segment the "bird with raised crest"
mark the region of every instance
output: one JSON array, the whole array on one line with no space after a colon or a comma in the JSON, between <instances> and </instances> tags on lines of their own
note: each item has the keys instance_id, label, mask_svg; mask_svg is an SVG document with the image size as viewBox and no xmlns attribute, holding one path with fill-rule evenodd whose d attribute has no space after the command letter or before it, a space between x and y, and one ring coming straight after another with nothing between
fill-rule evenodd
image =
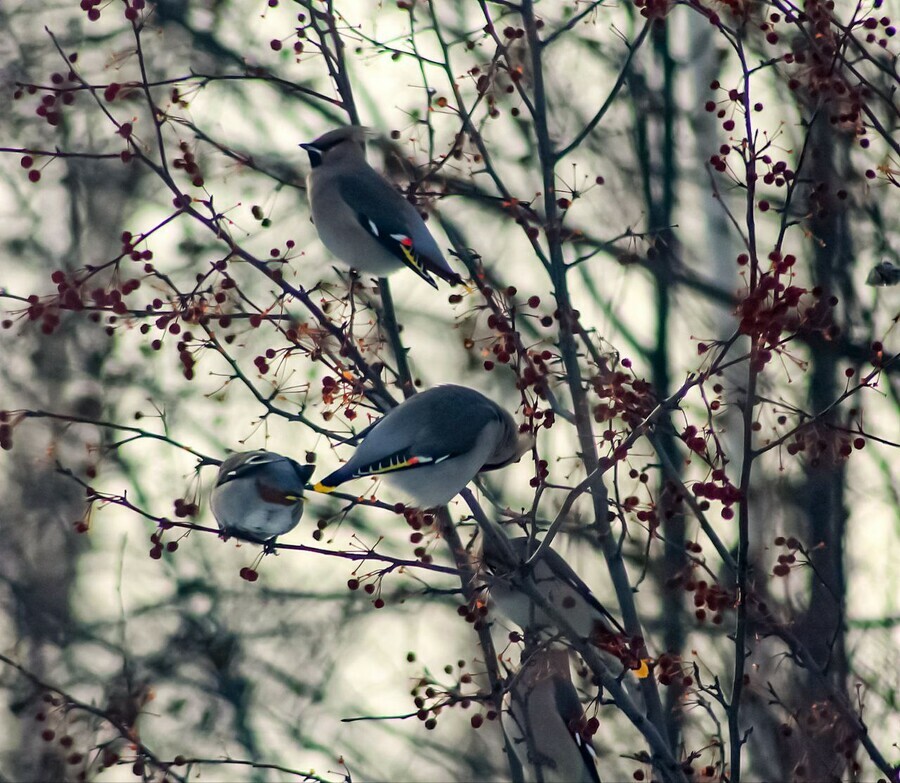
<instances>
[{"instance_id":1,"label":"bird with raised crest","mask_svg":"<svg viewBox=\"0 0 900 783\"><path fill-rule=\"evenodd\" d=\"M382 176L367 163L365 155L365 129L359 126L346 126L328 132L311 142L299 145L309 154L311 170L307 178L307 190L314 225L321 240L328 250L348 267L383 278L405 267L410 269L436 289L434 275L454 285L461 282L460 276L450 267L415 206L406 199Z\"/></svg>"}]
</instances>

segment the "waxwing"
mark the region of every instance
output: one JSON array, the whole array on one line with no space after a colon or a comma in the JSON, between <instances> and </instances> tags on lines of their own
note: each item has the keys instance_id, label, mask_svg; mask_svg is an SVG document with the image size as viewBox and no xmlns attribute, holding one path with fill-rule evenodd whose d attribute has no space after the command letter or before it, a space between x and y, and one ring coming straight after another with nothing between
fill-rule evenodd
<instances>
[{"instance_id":1,"label":"waxwing","mask_svg":"<svg viewBox=\"0 0 900 783\"><path fill-rule=\"evenodd\" d=\"M565 617L579 636L596 642L609 640L623 633L621 626L599 601L579 576L555 550L547 547L540 558L528 569L536 587L547 601ZM541 542L533 541L529 552L529 536L508 539L509 548L516 562L506 562L503 552L491 536L485 536L483 546L482 563L489 587L489 603L510 621L524 630L528 629L556 631L553 621L516 584L526 571L522 566Z\"/></svg>"},{"instance_id":2,"label":"waxwing","mask_svg":"<svg viewBox=\"0 0 900 783\"><path fill-rule=\"evenodd\" d=\"M299 145L308 152L312 169L307 179L307 190L314 224L320 238L328 250L347 266L381 277L407 266L437 289L432 273L454 285L462 281L458 275L451 269L416 208L367 163L365 156L365 129L358 126L347 126L328 132L312 142Z\"/></svg>"},{"instance_id":3,"label":"waxwing","mask_svg":"<svg viewBox=\"0 0 900 783\"><path fill-rule=\"evenodd\" d=\"M524 654L521 667L512 678L504 698L503 729L522 766L525 780L546 783L601 783L596 766L596 755L589 737L585 731L587 724L579 697L571 679L568 650L541 648L528 655Z\"/></svg>"},{"instance_id":4,"label":"waxwing","mask_svg":"<svg viewBox=\"0 0 900 783\"><path fill-rule=\"evenodd\" d=\"M289 458L272 452L259 450L232 454L221 464L210 502L212 511L224 535L262 544L272 543L276 537L290 531L298 524L303 512L303 490L314 470L314 465L301 465Z\"/></svg>"},{"instance_id":5,"label":"waxwing","mask_svg":"<svg viewBox=\"0 0 900 783\"><path fill-rule=\"evenodd\" d=\"M347 463L315 485L316 491L330 492L346 481L363 476L382 476L411 498L423 509L445 504L463 489L478 473L503 467L517 460L529 446L530 438L519 435L516 423L509 413L479 392L463 386L447 384L414 395L390 411L363 434L363 440Z\"/></svg>"}]
</instances>

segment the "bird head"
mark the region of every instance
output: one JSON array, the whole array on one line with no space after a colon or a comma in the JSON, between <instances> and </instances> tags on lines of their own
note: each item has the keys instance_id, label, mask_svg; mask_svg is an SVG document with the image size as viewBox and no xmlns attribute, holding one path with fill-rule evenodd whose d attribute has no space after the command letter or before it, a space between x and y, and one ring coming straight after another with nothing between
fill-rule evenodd
<instances>
[{"instance_id":1,"label":"bird head","mask_svg":"<svg viewBox=\"0 0 900 783\"><path fill-rule=\"evenodd\" d=\"M311 167L316 168L326 161L333 162L346 157L355 156L365 156L365 139L369 129L362 126L351 126L342 127L328 132L311 142L298 145L309 154Z\"/></svg>"}]
</instances>

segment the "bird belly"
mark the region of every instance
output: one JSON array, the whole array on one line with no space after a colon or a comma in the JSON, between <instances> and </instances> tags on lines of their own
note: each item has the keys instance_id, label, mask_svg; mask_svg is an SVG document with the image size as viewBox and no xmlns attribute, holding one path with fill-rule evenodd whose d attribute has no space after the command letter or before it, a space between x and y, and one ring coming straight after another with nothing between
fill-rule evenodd
<instances>
[{"instance_id":1,"label":"bird belly","mask_svg":"<svg viewBox=\"0 0 900 783\"><path fill-rule=\"evenodd\" d=\"M231 532L247 535L262 541L281 535L293 529L299 520L299 515L294 519L294 509L290 507L272 507L255 510L246 515L238 524L231 527Z\"/></svg>"},{"instance_id":2,"label":"bird belly","mask_svg":"<svg viewBox=\"0 0 900 783\"><path fill-rule=\"evenodd\" d=\"M214 514L224 533L253 540L264 541L287 532L295 527L302 515L302 503L285 505L263 502L257 499L255 481L244 479L224 484L210 499Z\"/></svg>"},{"instance_id":3,"label":"bird belly","mask_svg":"<svg viewBox=\"0 0 900 783\"><path fill-rule=\"evenodd\" d=\"M489 594L491 604L510 621L524 630L529 629L544 628L555 629L556 625L543 610L537 607L525 593L508 585L503 579L497 579L492 584ZM548 601L570 623L577 634L584 639L590 637L597 615L574 590L566 585L560 584L549 585L541 583L541 573L535 575L536 586Z\"/></svg>"},{"instance_id":4,"label":"bird belly","mask_svg":"<svg viewBox=\"0 0 900 783\"><path fill-rule=\"evenodd\" d=\"M547 625L547 619L544 613L536 607L526 594L512 587L504 580L498 578L492 581L489 593L489 606L492 612L498 612L509 621L523 630Z\"/></svg>"},{"instance_id":5,"label":"bird belly","mask_svg":"<svg viewBox=\"0 0 900 783\"><path fill-rule=\"evenodd\" d=\"M414 470L390 474L385 477L390 484L415 501L418 506L427 508L446 504L465 487L475 474L465 470L465 466L457 464L457 458L438 465L428 465Z\"/></svg>"},{"instance_id":6,"label":"bird belly","mask_svg":"<svg viewBox=\"0 0 900 783\"><path fill-rule=\"evenodd\" d=\"M552 577L552 586L545 589L540 583L540 569L537 569L536 577L538 582L538 587L545 594L549 601L570 624L578 635L583 638L590 638L596 619L596 614L593 609L574 589Z\"/></svg>"}]
</instances>

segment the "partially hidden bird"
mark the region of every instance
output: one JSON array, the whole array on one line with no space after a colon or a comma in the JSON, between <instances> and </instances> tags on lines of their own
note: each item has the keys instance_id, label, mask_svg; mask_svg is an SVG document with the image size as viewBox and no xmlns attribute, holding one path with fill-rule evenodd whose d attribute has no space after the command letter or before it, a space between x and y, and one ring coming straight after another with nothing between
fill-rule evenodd
<instances>
[{"instance_id":1,"label":"partially hidden bird","mask_svg":"<svg viewBox=\"0 0 900 783\"><path fill-rule=\"evenodd\" d=\"M260 544L271 545L277 537L291 531L299 522L303 512L303 491L314 470L314 465L302 465L292 459L273 452L257 450L232 454L222 462L210 500L211 509L224 535Z\"/></svg>"},{"instance_id":2,"label":"partially hidden bird","mask_svg":"<svg viewBox=\"0 0 900 783\"><path fill-rule=\"evenodd\" d=\"M299 145L309 154L311 170L307 178L307 190L314 225L320 238L327 249L346 266L381 277L407 267L437 289L433 274L454 285L462 281L449 265L415 206L406 199L382 176L367 163L365 155L365 127L345 126L328 132L311 142Z\"/></svg>"},{"instance_id":3,"label":"partially hidden bird","mask_svg":"<svg viewBox=\"0 0 900 783\"><path fill-rule=\"evenodd\" d=\"M528 654L523 653L521 667L512 677L503 701L502 727L511 747L522 765L526 781L538 780L544 783L600 783L596 765L596 754L587 731L587 721L576 689L571 679L568 650L541 647Z\"/></svg>"},{"instance_id":4,"label":"partially hidden bird","mask_svg":"<svg viewBox=\"0 0 900 783\"><path fill-rule=\"evenodd\" d=\"M602 645L612 643L625 632L619 624L562 556L550 547L546 548L537 561L526 568L525 563L541 542L530 540L527 535L507 540L514 562L508 562L493 536L485 536L482 551L482 565L487 578L489 593L489 603L510 621L523 629L556 631L556 623L522 588L518 581L530 574L539 593L572 627L578 636Z\"/></svg>"},{"instance_id":5,"label":"partially hidden bird","mask_svg":"<svg viewBox=\"0 0 900 783\"><path fill-rule=\"evenodd\" d=\"M477 390L447 383L414 395L387 413L362 435L363 439L348 462L315 485L315 491L330 492L349 480L365 476L382 476L414 500L419 507L428 508L445 504L457 494L480 472L501 468L519 459L531 443L530 436L520 435L512 415Z\"/></svg>"}]
</instances>

